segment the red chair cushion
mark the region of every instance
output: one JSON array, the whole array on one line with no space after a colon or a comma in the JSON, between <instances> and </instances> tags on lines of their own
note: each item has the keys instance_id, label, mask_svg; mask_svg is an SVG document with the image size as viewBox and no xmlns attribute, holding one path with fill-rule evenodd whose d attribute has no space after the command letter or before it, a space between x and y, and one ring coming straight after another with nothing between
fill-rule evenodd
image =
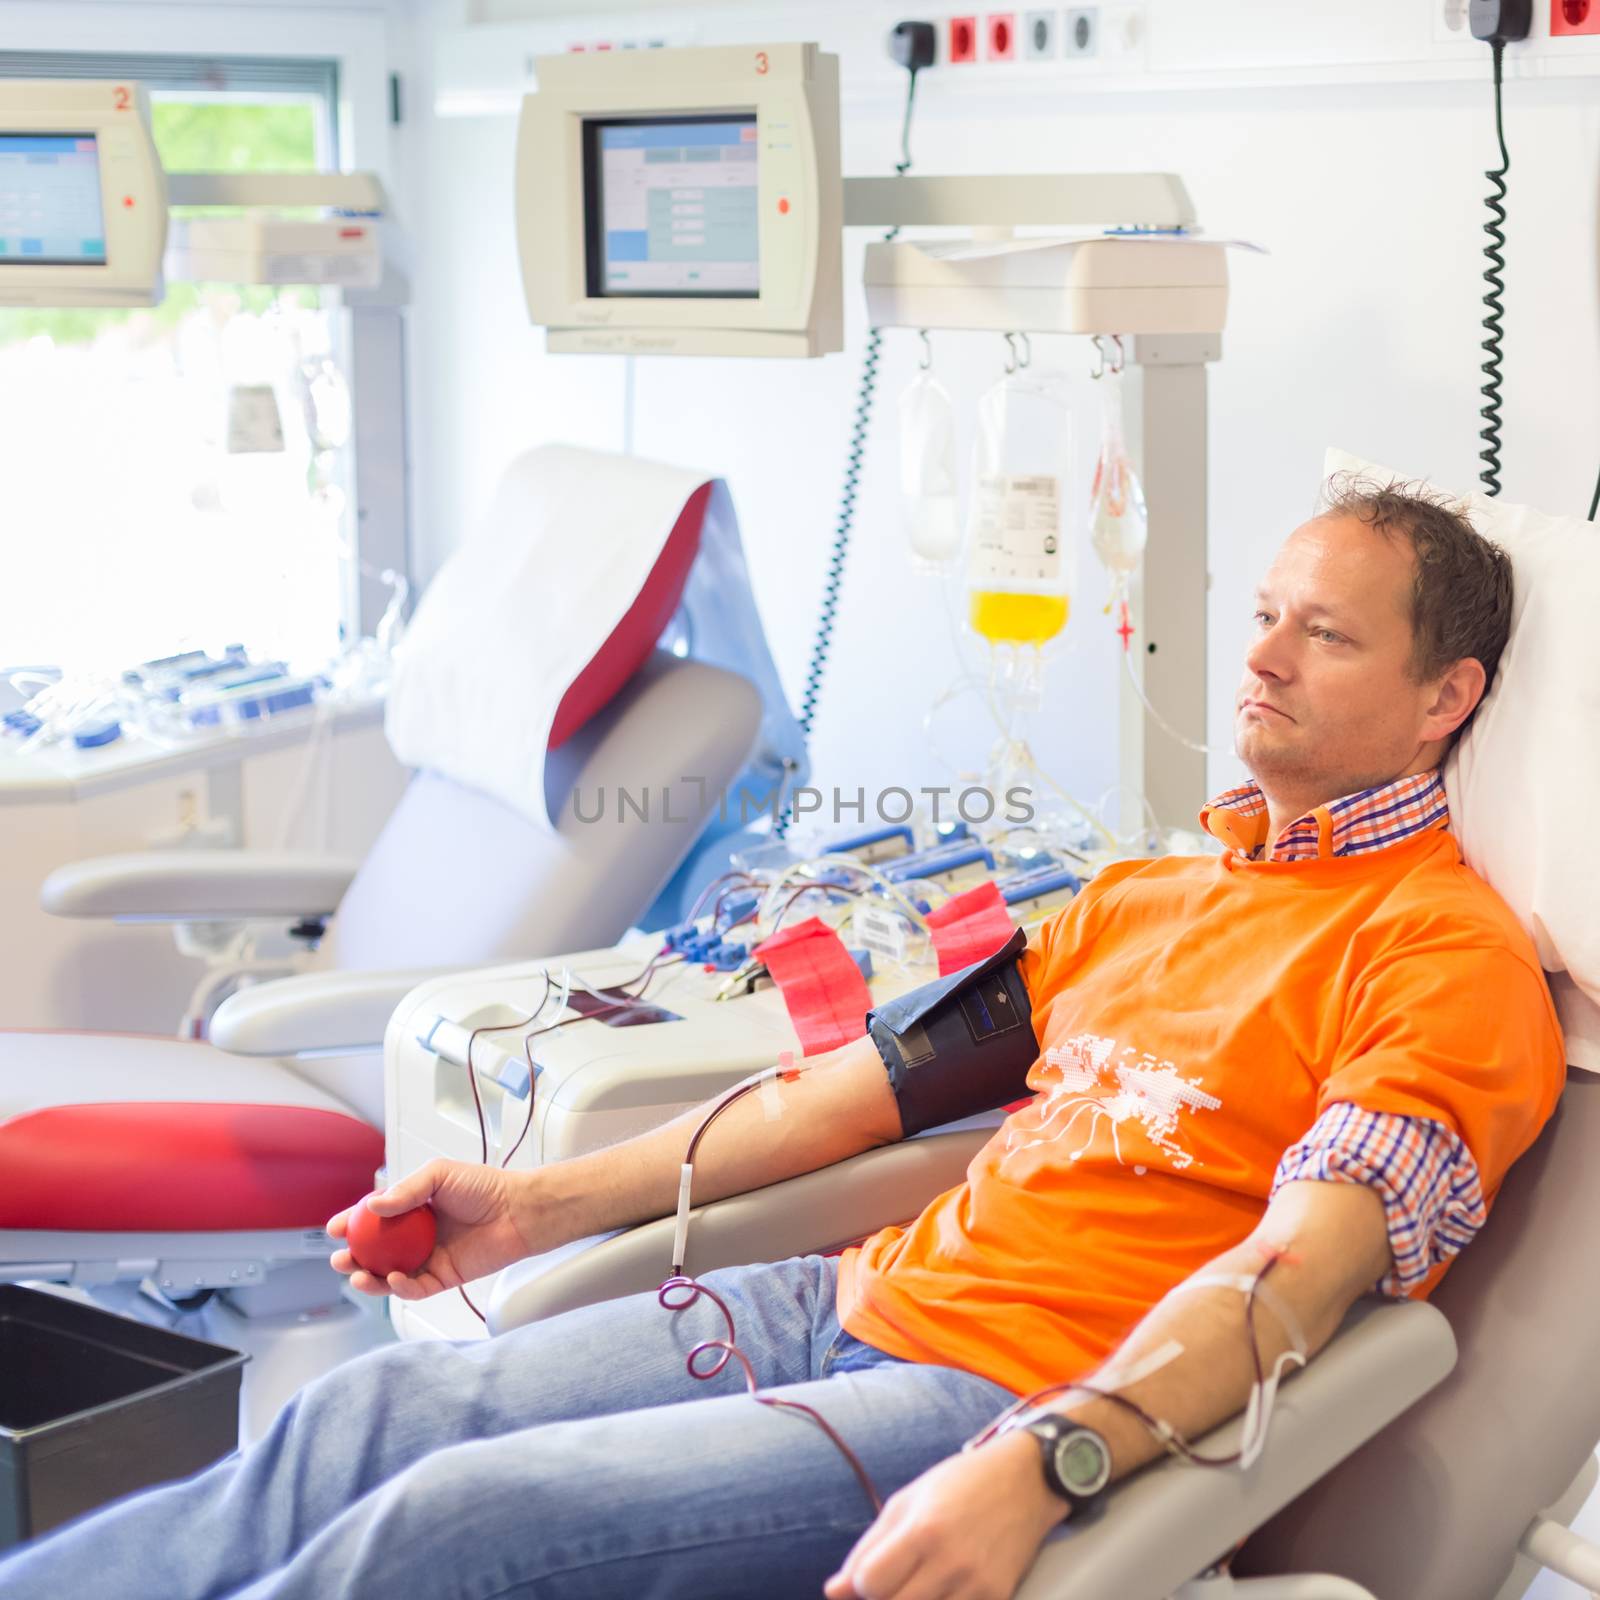
<instances>
[{"instance_id":1,"label":"red chair cushion","mask_svg":"<svg viewBox=\"0 0 1600 1600\"><path fill-rule=\"evenodd\" d=\"M548 748L557 748L604 708L638 669L657 642L679 604L698 549L703 521L712 486L707 482L689 497L635 601L588 665L569 686L555 713Z\"/></svg>"},{"instance_id":2,"label":"red chair cushion","mask_svg":"<svg viewBox=\"0 0 1600 1600\"><path fill-rule=\"evenodd\" d=\"M109 1232L198 1232L316 1227L369 1192L385 1154L382 1132L353 1116L307 1107L215 1103L133 1102L47 1107L0 1122L0 1229Z\"/></svg>"}]
</instances>

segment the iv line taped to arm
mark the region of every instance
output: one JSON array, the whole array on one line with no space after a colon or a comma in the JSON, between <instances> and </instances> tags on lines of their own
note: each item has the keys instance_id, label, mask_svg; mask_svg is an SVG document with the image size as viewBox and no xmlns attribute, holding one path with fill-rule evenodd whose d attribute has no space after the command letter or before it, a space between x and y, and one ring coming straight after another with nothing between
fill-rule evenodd
<instances>
[{"instance_id":1,"label":"iv line taped to arm","mask_svg":"<svg viewBox=\"0 0 1600 1600\"><path fill-rule=\"evenodd\" d=\"M1304 1367L1309 1357L1299 1322L1285 1302L1263 1284L1279 1257L1272 1256L1255 1276L1205 1272L1173 1288L1172 1295L1201 1287L1237 1288L1246 1298L1246 1326L1256 1377L1246 1404L1239 1448L1224 1456L1202 1455L1178 1430L1124 1394L1095 1383L1073 1380L1049 1385L1017 1400L962 1447L964 1451L979 1447L1000 1434L1022 1424L1049 1401L1077 1393L1104 1400L1133 1415L1167 1453L1191 1465L1214 1468L1236 1467L1248 1471L1264 1450L1277 1388L1287 1366ZM1258 1300L1265 1302L1277 1317L1292 1345L1273 1364L1269 1373L1263 1370L1253 1313ZM1167 1365L1184 1351L1171 1339L1150 1356L1133 1363L1132 1372L1116 1379L1125 1388Z\"/></svg>"}]
</instances>

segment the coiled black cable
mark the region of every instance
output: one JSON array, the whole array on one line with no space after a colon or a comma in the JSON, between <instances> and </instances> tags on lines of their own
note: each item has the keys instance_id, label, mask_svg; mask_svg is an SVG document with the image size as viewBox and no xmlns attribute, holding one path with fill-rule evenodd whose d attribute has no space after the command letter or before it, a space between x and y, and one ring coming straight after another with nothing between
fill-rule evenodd
<instances>
[{"instance_id":1,"label":"coiled black cable","mask_svg":"<svg viewBox=\"0 0 1600 1600\"><path fill-rule=\"evenodd\" d=\"M808 665L798 721L803 736L809 740L828 658L853 526L861 471L874 403L883 334L880 328L870 329L863 356L832 547L829 558L818 625ZM904 175L912 166L909 140L917 77L917 70L911 68L901 130L901 158L894 168L897 176ZM792 796L786 803L773 831L777 838L785 837L792 820ZM887 229L882 242L891 243L902 230L897 226Z\"/></svg>"},{"instance_id":2,"label":"coiled black cable","mask_svg":"<svg viewBox=\"0 0 1600 1600\"><path fill-rule=\"evenodd\" d=\"M869 330L856 397L854 422L850 434L833 544L825 581L822 605L798 720L803 733L810 734L827 660L854 519L866 439L873 408L883 336L879 328Z\"/></svg>"},{"instance_id":3,"label":"coiled black cable","mask_svg":"<svg viewBox=\"0 0 1600 1600\"><path fill-rule=\"evenodd\" d=\"M1504 135L1502 110L1503 44L1496 42L1492 45L1495 122L1501 165L1483 174L1493 186L1485 201L1491 220L1483 226L1489 240L1484 249L1486 263L1484 279L1489 288L1482 301L1489 313L1481 322L1488 335L1480 344L1486 355L1482 365L1484 381L1480 391L1485 402L1479 413L1485 424L1478 434L1485 446L1479 453L1483 466L1479 475L1487 496L1494 497L1500 492L1501 412L1504 267L1506 178L1511 163Z\"/></svg>"}]
</instances>

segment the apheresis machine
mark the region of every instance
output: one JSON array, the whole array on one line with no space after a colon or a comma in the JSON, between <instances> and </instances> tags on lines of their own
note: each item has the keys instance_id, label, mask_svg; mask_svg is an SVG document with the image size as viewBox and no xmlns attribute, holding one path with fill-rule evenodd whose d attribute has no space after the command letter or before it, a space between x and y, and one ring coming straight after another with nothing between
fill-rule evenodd
<instances>
[{"instance_id":1,"label":"apheresis machine","mask_svg":"<svg viewBox=\"0 0 1600 1600\"><path fill-rule=\"evenodd\" d=\"M795 1062L860 1036L866 1011L906 990L994 953L1019 926L1032 927L1070 900L1091 868L1092 857L1020 823L986 840L959 821L919 849L910 826L881 827L842 838L811 859L778 847L708 883L692 916L674 928L625 940L618 947L437 979L409 993L390 1021L385 1048L389 1172L399 1175L437 1157L487 1161L511 1169L564 1159L648 1130L786 1057ZM390 1316L404 1336L478 1336L484 1327L457 1295L392 1303ZM492 1306L495 1286L480 1286Z\"/></svg>"}]
</instances>

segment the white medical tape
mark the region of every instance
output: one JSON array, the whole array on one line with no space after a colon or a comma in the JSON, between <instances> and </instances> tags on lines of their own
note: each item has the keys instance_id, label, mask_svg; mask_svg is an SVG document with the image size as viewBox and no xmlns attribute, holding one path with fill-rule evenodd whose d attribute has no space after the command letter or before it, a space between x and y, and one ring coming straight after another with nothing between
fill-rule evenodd
<instances>
[{"instance_id":1,"label":"white medical tape","mask_svg":"<svg viewBox=\"0 0 1600 1600\"><path fill-rule=\"evenodd\" d=\"M782 1068L775 1067L763 1073L759 1091L765 1121L769 1123L779 1119L784 1113L783 1099L778 1089L778 1077Z\"/></svg>"},{"instance_id":2,"label":"white medical tape","mask_svg":"<svg viewBox=\"0 0 1600 1600\"><path fill-rule=\"evenodd\" d=\"M1246 1409L1244 1428L1241 1437L1239 1470L1247 1470L1255 1464L1265 1448L1272 1411L1277 1391L1286 1363L1304 1367L1306 1358L1300 1351L1292 1350L1282 1353L1264 1384L1253 1385L1250 1402Z\"/></svg>"},{"instance_id":3,"label":"white medical tape","mask_svg":"<svg viewBox=\"0 0 1600 1600\"><path fill-rule=\"evenodd\" d=\"M1175 1294L1210 1286L1232 1288L1248 1297L1252 1294L1274 1314L1294 1350L1304 1359L1308 1346L1300 1323L1291 1309L1272 1287L1257 1276L1217 1272L1203 1274L1183 1281L1171 1292Z\"/></svg>"},{"instance_id":4,"label":"white medical tape","mask_svg":"<svg viewBox=\"0 0 1600 1600\"><path fill-rule=\"evenodd\" d=\"M1246 1471L1255 1464L1265 1449L1272 1409L1286 1365L1305 1367L1308 1348L1299 1320L1281 1296L1257 1275L1210 1272L1187 1279L1173 1290L1174 1294L1207 1287L1231 1288L1248 1297L1252 1295L1266 1306L1278 1320L1291 1345L1290 1349L1281 1353L1264 1382L1252 1384L1241 1427L1239 1468Z\"/></svg>"},{"instance_id":5,"label":"white medical tape","mask_svg":"<svg viewBox=\"0 0 1600 1600\"><path fill-rule=\"evenodd\" d=\"M674 1266L682 1267L685 1261L686 1240L688 1228L693 1170L692 1164L686 1162L681 1167L672 1256Z\"/></svg>"},{"instance_id":6,"label":"white medical tape","mask_svg":"<svg viewBox=\"0 0 1600 1600\"><path fill-rule=\"evenodd\" d=\"M1118 1390L1130 1387L1142 1381L1168 1365L1184 1353L1184 1348L1177 1340L1171 1339L1135 1362L1125 1370L1115 1357L1096 1375L1096 1386Z\"/></svg>"}]
</instances>

